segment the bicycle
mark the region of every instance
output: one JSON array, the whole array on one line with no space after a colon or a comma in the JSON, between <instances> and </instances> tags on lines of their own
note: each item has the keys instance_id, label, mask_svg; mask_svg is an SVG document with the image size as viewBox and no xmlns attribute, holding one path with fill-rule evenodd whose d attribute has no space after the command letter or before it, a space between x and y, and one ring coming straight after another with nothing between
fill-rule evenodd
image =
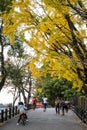
<instances>
[{"instance_id":1,"label":"bicycle","mask_svg":"<svg viewBox=\"0 0 87 130\"><path fill-rule=\"evenodd\" d=\"M21 116L21 124L25 125L26 123L26 117L24 112Z\"/></svg>"}]
</instances>

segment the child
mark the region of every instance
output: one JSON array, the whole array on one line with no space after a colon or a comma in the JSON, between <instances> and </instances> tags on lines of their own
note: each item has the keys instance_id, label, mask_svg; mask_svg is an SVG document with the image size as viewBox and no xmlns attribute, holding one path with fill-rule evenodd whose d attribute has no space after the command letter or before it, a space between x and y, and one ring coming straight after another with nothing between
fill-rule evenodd
<instances>
[{"instance_id":1,"label":"child","mask_svg":"<svg viewBox=\"0 0 87 130\"><path fill-rule=\"evenodd\" d=\"M22 103L24 102L19 102L18 108L20 115L18 120L17 125L19 125L21 118L22 114L25 114L26 120L27 118L26 112L27 108L28 107L24 107L26 106Z\"/></svg>"}]
</instances>

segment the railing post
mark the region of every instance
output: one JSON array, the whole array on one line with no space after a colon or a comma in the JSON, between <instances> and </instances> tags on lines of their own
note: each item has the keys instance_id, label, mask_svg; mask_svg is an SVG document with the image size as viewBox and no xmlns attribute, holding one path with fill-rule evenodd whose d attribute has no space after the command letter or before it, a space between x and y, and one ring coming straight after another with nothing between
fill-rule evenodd
<instances>
[{"instance_id":1,"label":"railing post","mask_svg":"<svg viewBox=\"0 0 87 130\"><path fill-rule=\"evenodd\" d=\"M15 115L19 114L18 113L17 110L17 106L15 106Z\"/></svg>"},{"instance_id":2,"label":"railing post","mask_svg":"<svg viewBox=\"0 0 87 130\"><path fill-rule=\"evenodd\" d=\"M14 118L14 107L12 107L12 115Z\"/></svg>"},{"instance_id":3,"label":"railing post","mask_svg":"<svg viewBox=\"0 0 87 130\"><path fill-rule=\"evenodd\" d=\"M8 111L9 110L5 109L5 122L7 119L7 115Z\"/></svg>"},{"instance_id":4,"label":"railing post","mask_svg":"<svg viewBox=\"0 0 87 130\"><path fill-rule=\"evenodd\" d=\"M11 108L9 108L9 119L11 119Z\"/></svg>"},{"instance_id":5,"label":"railing post","mask_svg":"<svg viewBox=\"0 0 87 130\"><path fill-rule=\"evenodd\" d=\"M1 110L1 121L3 124L4 120L4 110Z\"/></svg>"}]
</instances>

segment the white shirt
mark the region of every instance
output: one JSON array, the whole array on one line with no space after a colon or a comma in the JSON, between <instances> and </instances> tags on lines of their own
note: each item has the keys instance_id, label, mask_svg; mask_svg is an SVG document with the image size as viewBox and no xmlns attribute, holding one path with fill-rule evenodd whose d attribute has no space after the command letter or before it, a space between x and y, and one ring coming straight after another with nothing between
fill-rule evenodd
<instances>
[{"instance_id":1,"label":"white shirt","mask_svg":"<svg viewBox=\"0 0 87 130\"><path fill-rule=\"evenodd\" d=\"M48 103L48 101L47 97L44 97L43 99L43 103Z\"/></svg>"}]
</instances>

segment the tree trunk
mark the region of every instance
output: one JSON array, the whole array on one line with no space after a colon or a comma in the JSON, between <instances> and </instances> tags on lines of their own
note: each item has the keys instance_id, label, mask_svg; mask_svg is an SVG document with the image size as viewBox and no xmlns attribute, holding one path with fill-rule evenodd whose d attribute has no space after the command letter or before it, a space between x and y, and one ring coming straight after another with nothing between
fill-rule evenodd
<instances>
[{"instance_id":1,"label":"tree trunk","mask_svg":"<svg viewBox=\"0 0 87 130\"><path fill-rule=\"evenodd\" d=\"M4 45L2 33L3 25L3 20L0 27L0 80L1 78L0 85L0 92L3 87L6 79L6 75L7 76L5 67L4 62Z\"/></svg>"}]
</instances>

